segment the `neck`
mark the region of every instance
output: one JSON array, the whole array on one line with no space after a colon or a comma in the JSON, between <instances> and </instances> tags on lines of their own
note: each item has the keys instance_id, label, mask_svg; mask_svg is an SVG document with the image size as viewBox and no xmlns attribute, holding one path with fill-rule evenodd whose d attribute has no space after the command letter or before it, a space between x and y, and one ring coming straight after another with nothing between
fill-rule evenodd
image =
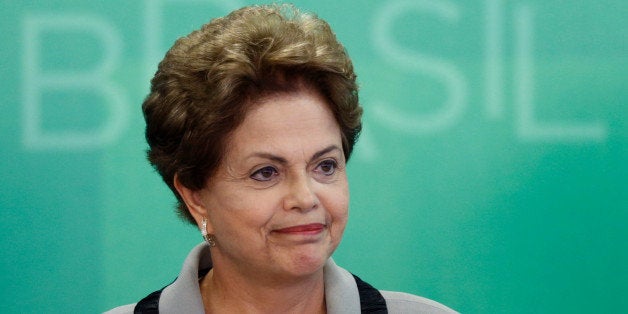
<instances>
[{"instance_id":1,"label":"neck","mask_svg":"<svg viewBox=\"0 0 628 314\"><path fill-rule=\"evenodd\" d=\"M200 283L201 293L206 313L325 313L324 278L322 269L307 277L290 280L278 280L274 278L243 276L219 269L212 269Z\"/></svg>"}]
</instances>

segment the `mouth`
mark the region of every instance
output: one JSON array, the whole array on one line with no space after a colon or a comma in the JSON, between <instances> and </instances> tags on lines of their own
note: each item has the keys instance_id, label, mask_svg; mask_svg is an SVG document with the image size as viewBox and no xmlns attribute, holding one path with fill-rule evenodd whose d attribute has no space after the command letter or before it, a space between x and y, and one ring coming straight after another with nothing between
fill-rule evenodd
<instances>
[{"instance_id":1,"label":"mouth","mask_svg":"<svg viewBox=\"0 0 628 314\"><path fill-rule=\"evenodd\" d=\"M297 234L312 235L317 234L323 231L326 227L326 225L321 223L313 223L311 224L300 225L277 229L273 230L273 232L284 234Z\"/></svg>"}]
</instances>

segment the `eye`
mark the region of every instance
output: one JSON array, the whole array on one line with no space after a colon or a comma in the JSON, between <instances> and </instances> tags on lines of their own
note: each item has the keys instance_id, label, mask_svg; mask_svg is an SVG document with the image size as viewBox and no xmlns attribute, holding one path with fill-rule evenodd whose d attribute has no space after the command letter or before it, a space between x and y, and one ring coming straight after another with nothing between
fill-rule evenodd
<instances>
[{"instance_id":1,"label":"eye","mask_svg":"<svg viewBox=\"0 0 628 314\"><path fill-rule=\"evenodd\" d=\"M269 166L266 166L254 172L250 177L255 180L260 181L270 181L274 177L278 175L278 171L273 167Z\"/></svg>"},{"instance_id":2,"label":"eye","mask_svg":"<svg viewBox=\"0 0 628 314\"><path fill-rule=\"evenodd\" d=\"M318 164L317 168L314 170L323 174L323 175L330 176L334 174L336 170L337 166L337 165L336 161L329 159L325 160Z\"/></svg>"}]
</instances>

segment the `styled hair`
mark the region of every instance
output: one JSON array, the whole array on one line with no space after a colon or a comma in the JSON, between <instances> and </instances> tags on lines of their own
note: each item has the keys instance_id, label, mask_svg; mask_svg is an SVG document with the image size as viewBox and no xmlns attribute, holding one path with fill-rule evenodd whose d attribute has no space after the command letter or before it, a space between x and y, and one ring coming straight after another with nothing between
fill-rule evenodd
<instances>
[{"instance_id":1,"label":"styled hair","mask_svg":"<svg viewBox=\"0 0 628 314\"><path fill-rule=\"evenodd\" d=\"M294 6L285 5L247 6L224 17L214 19L188 35L177 40L160 63L151 84L151 89L142 106L146 125L145 135L149 146L148 159L177 198L179 214L191 223L195 222L174 186L175 174L182 185L193 190L203 189L220 164L229 135L241 124L248 109L261 97L271 93L298 90L298 85L303 84L320 92L326 99L340 128L344 155L348 161L361 129L362 108L359 104L356 78L351 61L344 48L337 40L328 23L313 14L299 12Z\"/></svg>"}]
</instances>

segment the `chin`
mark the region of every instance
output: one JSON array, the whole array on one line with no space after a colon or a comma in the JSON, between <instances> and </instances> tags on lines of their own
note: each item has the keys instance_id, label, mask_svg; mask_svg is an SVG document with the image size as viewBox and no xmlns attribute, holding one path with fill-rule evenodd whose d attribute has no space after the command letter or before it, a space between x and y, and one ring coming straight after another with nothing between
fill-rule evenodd
<instances>
[{"instance_id":1,"label":"chin","mask_svg":"<svg viewBox=\"0 0 628 314\"><path fill-rule=\"evenodd\" d=\"M319 249L314 251L304 252L300 252L294 256L291 261L291 271L293 275L300 276L305 276L313 274L321 270L330 256L333 251L329 252L329 250L325 249Z\"/></svg>"}]
</instances>

